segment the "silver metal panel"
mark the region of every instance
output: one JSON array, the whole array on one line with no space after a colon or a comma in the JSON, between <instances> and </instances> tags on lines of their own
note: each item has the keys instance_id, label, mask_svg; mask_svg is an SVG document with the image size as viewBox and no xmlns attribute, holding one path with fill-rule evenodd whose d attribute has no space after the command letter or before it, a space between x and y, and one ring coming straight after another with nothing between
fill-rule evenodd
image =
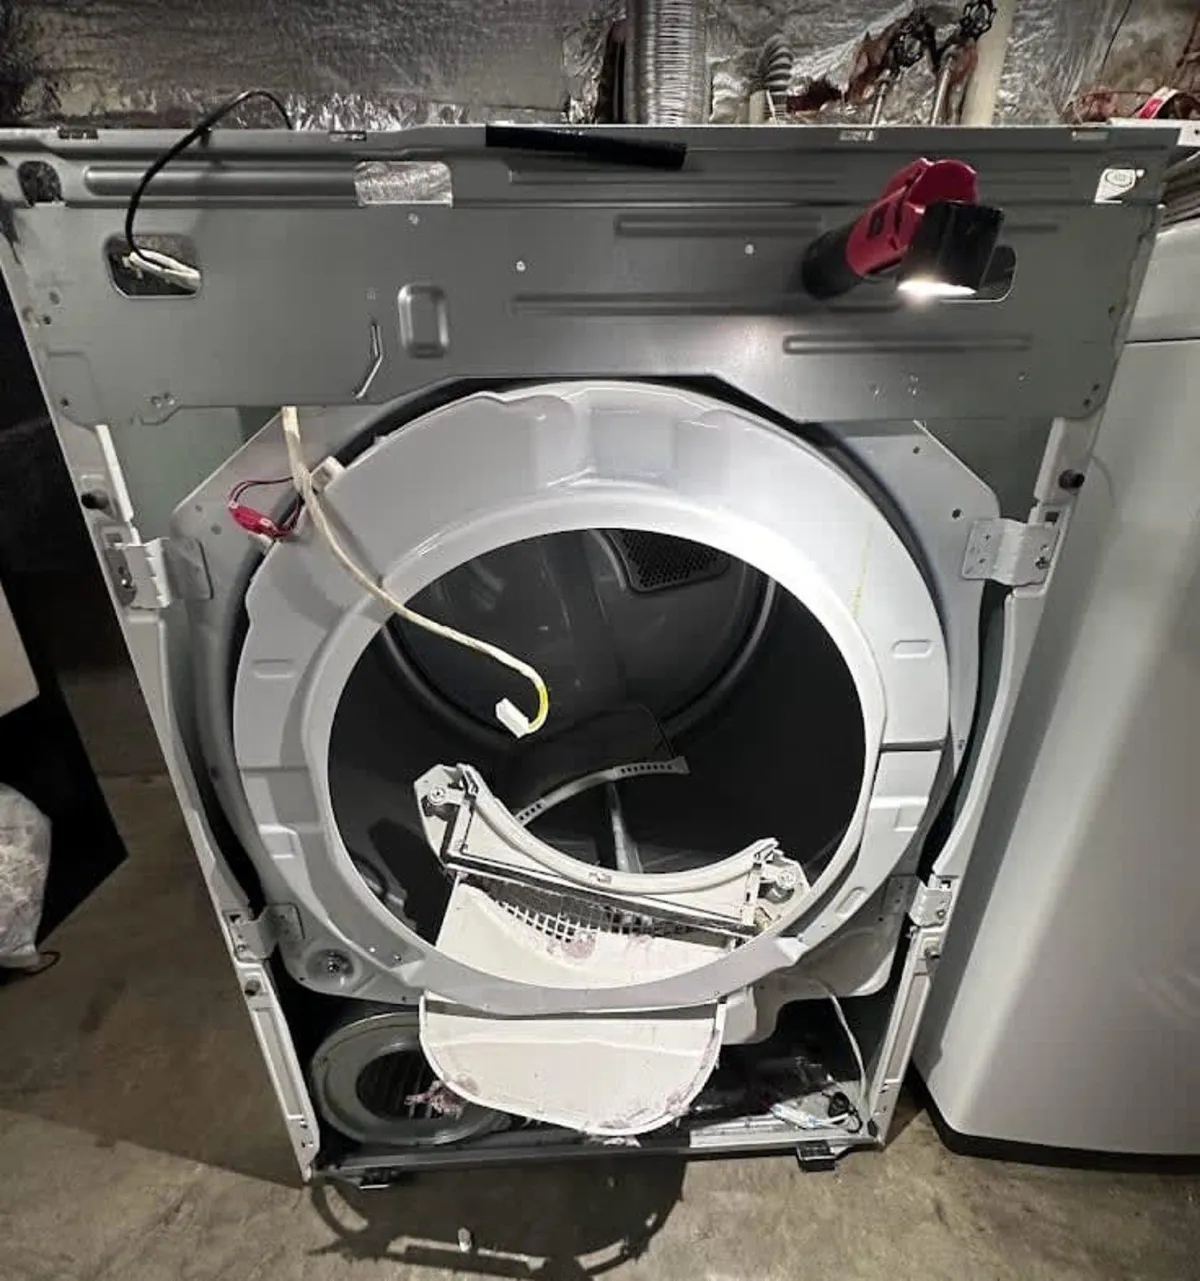
<instances>
[{"instance_id":1,"label":"silver metal panel","mask_svg":"<svg viewBox=\"0 0 1200 1281\"><path fill-rule=\"evenodd\" d=\"M900 164L943 141L921 130L682 130L692 150L679 174L485 150L481 130L466 126L368 137L223 131L159 175L143 201L142 232L186 235L195 245L204 281L195 297L126 298L112 287L104 253L139 174L174 135L117 131L95 138L0 130L2 228L21 273L9 279L54 403L81 422L161 421L186 405L347 404L373 363L372 326L382 337L383 363L362 400L379 404L451 377L716 376L792 418L956 417L1084 415L1102 401L1141 243L1154 231L1159 186L1173 138L1163 130L959 130L953 151L978 166L983 198L1006 209L1005 240L1018 252L1017 278L1006 300L907 308L891 289L863 288L828 306L801 292L796 269L811 238L859 213ZM444 160L453 174L454 206L356 205L355 165L388 158ZM406 286L437 287L446 307L446 356L404 346L397 300ZM33 160L55 167L65 203L25 207L18 168ZM1092 205L1101 173L1118 162L1146 173L1122 204ZM133 370L155 372L152 390Z\"/></svg>"}]
</instances>

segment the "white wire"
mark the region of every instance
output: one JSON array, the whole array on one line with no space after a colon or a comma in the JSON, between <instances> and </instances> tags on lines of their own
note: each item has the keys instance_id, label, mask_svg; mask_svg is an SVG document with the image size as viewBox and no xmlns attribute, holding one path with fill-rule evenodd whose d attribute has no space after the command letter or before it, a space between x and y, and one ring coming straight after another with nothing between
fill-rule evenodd
<instances>
[{"instance_id":1,"label":"white wire","mask_svg":"<svg viewBox=\"0 0 1200 1281\"><path fill-rule=\"evenodd\" d=\"M126 267L139 272L145 272L164 280L194 289L198 289L202 278L200 272L195 268L159 251L148 249L138 249L126 254L123 261Z\"/></svg>"},{"instance_id":2,"label":"white wire","mask_svg":"<svg viewBox=\"0 0 1200 1281\"><path fill-rule=\"evenodd\" d=\"M516 736L537 732L545 723L549 709L549 694L545 681L535 668L496 646L430 619L411 609L385 589L382 584L358 563L340 541L324 509L310 470L305 461L297 407L284 405L281 410L283 431L293 483L315 528L336 560L356 582L398 616L431 633L483 655L521 675L535 688L538 700L537 712L530 720L506 698L496 705L496 716Z\"/></svg>"},{"instance_id":3,"label":"white wire","mask_svg":"<svg viewBox=\"0 0 1200 1281\"><path fill-rule=\"evenodd\" d=\"M864 1128L869 1122L867 1075L864 1061L858 1041L850 1026L838 997L823 981L811 977L810 982L821 989L834 1008L835 1013L854 1056L859 1075L859 1113Z\"/></svg>"}]
</instances>

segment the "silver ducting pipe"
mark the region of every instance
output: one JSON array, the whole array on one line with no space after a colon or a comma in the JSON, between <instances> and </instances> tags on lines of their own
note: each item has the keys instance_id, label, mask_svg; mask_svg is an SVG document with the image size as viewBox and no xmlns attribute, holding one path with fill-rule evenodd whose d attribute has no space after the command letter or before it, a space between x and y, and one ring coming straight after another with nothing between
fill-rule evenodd
<instances>
[{"instance_id":1,"label":"silver ducting pipe","mask_svg":"<svg viewBox=\"0 0 1200 1281\"><path fill-rule=\"evenodd\" d=\"M627 0L627 40L625 90L625 115L628 122L661 125L702 124L709 116L704 0Z\"/></svg>"},{"instance_id":2,"label":"silver ducting pipe","mask_svg":"<svg viewBox=\"0 0 1200 1281\"><path fill-rule=\"evenodd\" d=\"M1014 23L1016 0L999 0L992 28L979 40L977 64L966 89L960 123L965 126L987 126L993 123L1005 60Z\"/></svg>"}]
</instances>

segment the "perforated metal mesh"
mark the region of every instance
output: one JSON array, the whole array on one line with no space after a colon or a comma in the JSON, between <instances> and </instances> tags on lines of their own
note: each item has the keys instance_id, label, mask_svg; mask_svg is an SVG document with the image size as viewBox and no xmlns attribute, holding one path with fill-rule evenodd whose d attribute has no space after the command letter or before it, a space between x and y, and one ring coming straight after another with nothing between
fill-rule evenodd
<instances>
[{"instance_id":1,"label":"perforated metal mesh","mask_svg":"<svg viewBox=\"0 0 1200 1281\"><path fill-rule=\"evenodd\" d=\"M715 578L726 572L732 562L729 556L707 545L671 536L645 531L623 529L611 532L609 536L622 561L631 589L640 592L656 592Z\"/></svg>"}]
</instances>

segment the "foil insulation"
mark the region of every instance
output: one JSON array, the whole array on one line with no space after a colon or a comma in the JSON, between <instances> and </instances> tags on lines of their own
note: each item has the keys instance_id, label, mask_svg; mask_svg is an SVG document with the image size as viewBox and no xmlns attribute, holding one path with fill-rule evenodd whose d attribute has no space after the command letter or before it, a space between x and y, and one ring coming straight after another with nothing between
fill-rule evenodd
<instances>
[{"instance_id":1,"label":"foil insulation","mask_svg":"<svg viewBox=\"0 0 1200 1281\"><path fill-rule=\"evenodd\" d=\"M1116 29L1124 5L1123 0L1074 0L1068 5L1059 0L1017 0L1013 29L1008 46L997 102L996 123L1019 124L1053 123L1062 120L1073 97L1095 79L1111 34Z\"/></svg>"},{"instance_id":2,"label":"foil insulation","mask_svg":"<svg viewBox=\"0 0 1200 1281\"><path fill-rule=\"evenodd\" d=\"M502 4L459 0L195 0L187 5L155 0L0 0L0 108L9 120L83 119L108 124L189 124L206 108L251 85L270 88L285 95L298 127L335 130L383 130L436 122L559 119L567 96L562 47L565 29L588 7L577 0L507 0ZM274 125L270 112L247 104L240 123Z\"/></svg>"},{"instance_id":3,"label":"foil insulation","mask_svg":"<svg viewBox=\"0 0 1200 1281\"><path fill-rule=\"evenodd\" d=\"M595 101L606 36L626 7L622 0L313 0L199 0L181 7L158 0L0 0L0 120L12 123L88 120L93 123L184 125L219 100L253 84L283 92L299 127L325 130L393 129L414 124L585 119ZM674 41L670 57L643 51L651 113L676 111L675 101L710 96L713 120L741 119L765 41L781 34L794 55L793 90L825 77L838 92L845 89L861 39L909 12L911 5L872 0L701 0L691 13L686 0L655 0L673 9L666 29ZM1120 9L1120 0L1019 0L999 97L998 119L1008 124L1059 120L1065 104L1093 74ZM886 121L924 121L932 101L934 77L924 64L908 73L887 101ZM870 106L833 101L807 118L863 120ZM248 103L237 123L274 125L269 111ZM708 72L697 91L692 75L701 32ZM959 5L929 6L951 21Z\"/></svg>"}]
</instances>

